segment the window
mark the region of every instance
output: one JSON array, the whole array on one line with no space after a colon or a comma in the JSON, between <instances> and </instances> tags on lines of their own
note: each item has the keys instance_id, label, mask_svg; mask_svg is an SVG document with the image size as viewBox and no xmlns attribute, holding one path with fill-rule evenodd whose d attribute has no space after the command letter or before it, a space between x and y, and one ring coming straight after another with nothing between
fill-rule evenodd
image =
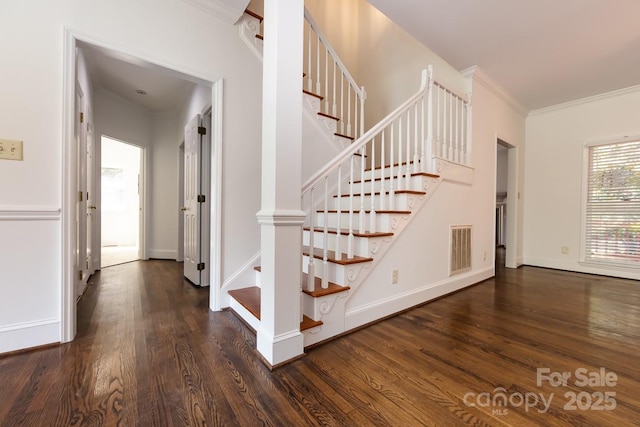
<instances>
[{"instance_id":1,"label":"window","mask_svg":"<svg viewBox=\"0 0 640 427\"><path fill-rule=\"evenodd\" d=\"M587 151L588 158L585 231L584 245L584 255L585 261L640 268L640 140L636 141L612 143L588 146Z\"/></svg>"}]
</instances>

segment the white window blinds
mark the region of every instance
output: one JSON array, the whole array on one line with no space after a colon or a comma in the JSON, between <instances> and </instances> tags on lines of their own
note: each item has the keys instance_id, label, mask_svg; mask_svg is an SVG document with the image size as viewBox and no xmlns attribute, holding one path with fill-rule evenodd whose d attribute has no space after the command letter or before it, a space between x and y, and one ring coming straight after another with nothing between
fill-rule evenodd
<instances>
[{"instance_id":1,"label":"white window blinds","mask_svg":"<svg viewBox=\"0 0 640 427\"><path fill-rule=\"evenodd\" d=\"M585 261L640 267L640 141L629 142L589 146L588 151L588 167L585 236Z\"/></svg>"}]
</instances>

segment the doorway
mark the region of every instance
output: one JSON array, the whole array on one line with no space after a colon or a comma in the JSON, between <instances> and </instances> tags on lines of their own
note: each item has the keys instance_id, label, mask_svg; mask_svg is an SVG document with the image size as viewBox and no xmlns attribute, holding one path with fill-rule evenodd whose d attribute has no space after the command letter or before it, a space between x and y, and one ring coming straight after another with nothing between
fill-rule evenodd
<instances>
[{"instance_id":1,"label":"doorway","mask_svg":"<svg viewBox=\"0 0 640 427\"><path fill-rule=\"evenodd\" d=\"M141 214L142 200L144 200L142 180L142 161L144 157L140 147L104 136L101 137L101 263L102 268L137 260L141 259L140 248L142 227Z\"/></svg>"},{"instance_id":2,"label":"doorway","mask_svg":"<svg viewBox=\"0 0 640 427\"><path fill-rule=\"evenodd\" d=\"M495 222L495 255L496 267L517 268L517 215L519 195L517 184L517 174L518 148L502 139L496 137L496 199Z\"/></svg>"}]
</instances>

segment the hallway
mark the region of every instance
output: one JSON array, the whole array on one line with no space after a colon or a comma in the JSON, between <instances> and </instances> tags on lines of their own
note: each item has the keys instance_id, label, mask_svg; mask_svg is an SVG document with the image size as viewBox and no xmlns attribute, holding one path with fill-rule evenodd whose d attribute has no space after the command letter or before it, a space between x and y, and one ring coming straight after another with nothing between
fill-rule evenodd
<instances>
[{"instance_id":1,"label":"hallway","mask_svg":"<svg viewBox=\"0 0 640 427\"><path fill-rule=\"evenodd\" d=\"M309 350L307 356L271 373L258 359L255 350L255 336L228 311L208 312L209 289L193 287L182 277L182 264L171 261L146 261L118 265L95 274L79 305L78 335L70 344L0 357L0 426L54 426L267 425L330 425L351 426L374 425L418 426L425 425L554 425L626 426L640 421L640 369L636 360L640 344L640 293L638 282L528 267L512 270L499 268L497 277ZM594 373L602 368L617 375L617 385L578 387L573 376L567 386L537 385L536 368L550 368L550 372L574 372L583 367ZM613 410L567 410L566 392L615 392L616 406ZM554 398L547 410L541 400L527 409L514 400L505 407L482 406L478 394L493 393L501 386L507 395L533 393Z\"/></svg>"}]
</instances>

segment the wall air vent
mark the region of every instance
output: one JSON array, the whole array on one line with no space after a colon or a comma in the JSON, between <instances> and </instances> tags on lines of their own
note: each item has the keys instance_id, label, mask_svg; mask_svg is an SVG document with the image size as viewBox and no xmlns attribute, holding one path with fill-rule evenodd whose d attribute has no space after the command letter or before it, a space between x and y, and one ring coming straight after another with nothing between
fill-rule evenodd
<instances>
[{"instance_id":1,"label":"wall air vent","mask_svg":"<svg viewBox=\"0 0 640 427\"><path fill-rule=\"evenodd\" d=\"M451 226L450 237L450 276L471 270L471 237L472 227L469 225L457 225Z\"/></svg>"}]
</instances>

